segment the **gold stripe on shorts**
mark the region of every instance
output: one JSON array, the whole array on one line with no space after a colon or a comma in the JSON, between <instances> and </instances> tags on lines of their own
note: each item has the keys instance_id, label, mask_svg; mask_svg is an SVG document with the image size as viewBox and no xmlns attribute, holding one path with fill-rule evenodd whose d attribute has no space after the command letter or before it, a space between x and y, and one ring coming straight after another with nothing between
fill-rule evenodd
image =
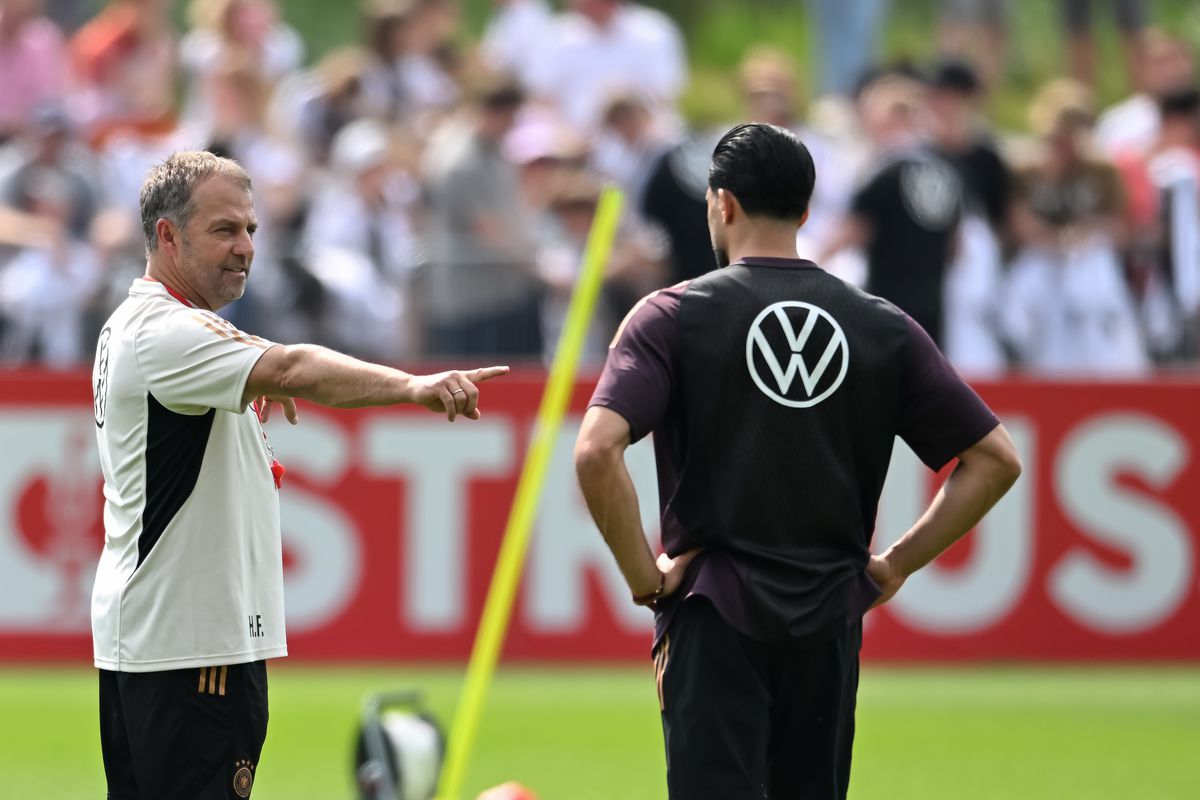
<instances>
[{"instance_id":1,"label":"gold stripe on shorts","mask_svg":"<svg viewBox=\"0 0 1200 800\"><path fill-rule=\"evenodd\" d=\"M224 665L220 667L220 674L218 695L225 696L226 692L225 688L228 669L228 665Z\"/></svg>"},{"instance_id":2,"label":"gold stripe on shorts","mask_svg":"<svg viewBox=\"0 0 1200 800\"><path fill-rule=\"evenodd\" d=\"M665 710L665 703L663 683L669 657L669 634L665 634L655 655L655 669L656 687L660 708L660 712Z\"/></svg>"},{"instance_id":3,"label":"gold stripe on shorts","mask_svg":"<svg viewBox=\"0 0 1200 800\"><path fill-rule=\"evenodd\" d=\"M199 681L198 692L203 693L205 689L206 678L206 674L207 668L202 666L199 670Z\"/></svg>"}]
</instances>

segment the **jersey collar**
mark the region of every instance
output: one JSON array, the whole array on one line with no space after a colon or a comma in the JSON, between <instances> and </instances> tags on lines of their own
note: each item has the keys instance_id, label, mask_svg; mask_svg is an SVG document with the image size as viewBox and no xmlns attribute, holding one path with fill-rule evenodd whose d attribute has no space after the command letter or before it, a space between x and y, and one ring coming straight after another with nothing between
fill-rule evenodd
<instances>
[{"instance_id":1,"label":"jersey collar","mask_svg":"<svg viewBox=\"0 0 1200 800\"><path fill-rule=\"evenodd\" d=\"M143 276L142 279L148 282L155 283L161 285L168 294L179 302L191 308L199 308L180 293L165 283L155 278L148 276Z\"/></svg>"},{"instance_id":2,"label":"jersey collar","mask_svg":"<svg viewBox=\"0 0 1200 800\"><path fill-rule=\"evenodd\" d=\"M738 265L745 266L786 267L789 268L817 268L817 265L809 260L798 258L762 257L753 256L740 258L729 266L734 266Z\"/></svg>"}]
</instances>

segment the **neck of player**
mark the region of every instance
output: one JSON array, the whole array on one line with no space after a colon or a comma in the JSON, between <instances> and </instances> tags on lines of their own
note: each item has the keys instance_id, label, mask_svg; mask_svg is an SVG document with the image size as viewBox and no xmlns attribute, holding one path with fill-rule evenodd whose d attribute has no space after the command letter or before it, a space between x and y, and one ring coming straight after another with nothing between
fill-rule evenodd
<instances>
[{"instance_id":1,"label":"neck of player","mask_svg":"<svg viewBox=\"0 0 1200 800\"><path fill-rule=\"evenodd\" d=\"M748 257L797 259L796 239L798 227L793 221L757 220L747 220L742 226L731 226L728 230L728 253L731 263Z\"/></svg>"},{"instance_id":2,"label":"neck of player","mask_svg":"<svg viewBox=\"0 0 1200 800\"><path fill-rule=\"evenodd\" d=\"M192 286L184 278L180 270L174 268L170 261L164 258L157 258L151 257L147 264L146 276L163 284L185 298L195 306L202 309L214 310Z\"/></svg>"}]
</instances>

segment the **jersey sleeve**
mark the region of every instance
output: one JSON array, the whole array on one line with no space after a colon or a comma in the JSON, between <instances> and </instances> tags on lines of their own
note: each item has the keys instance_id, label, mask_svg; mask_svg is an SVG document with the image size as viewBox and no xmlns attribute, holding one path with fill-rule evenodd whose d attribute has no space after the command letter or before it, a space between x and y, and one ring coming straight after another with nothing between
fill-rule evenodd
<instances>
[{"instance_id":1,"label":"jersey sleeve","mask_svg":"<svg viewBox=\"0 0 1200 800\"><path fill-rule=\"evenodd\" d=\"M904 388L901 402L899 435L931 470L937 471L957 455L979 442L999 424L997 417L953 368L928 335L916 322L906 316L908 328L908 344L905 350Z\"/></svg>"},{"instance_id":2,"label":"jersey sleeve","mask_svg":"<svg viewBox=\"0 0 1200 800\"><path fill-rule=\"evenodd\" d=\"M631 429L631 441L636 442L658 427L666 413L675 381L678 295L677 288L649 294L631 310L619 328L611 344L603 372L589 405L608 408L625 418Z\"/></svg>"},{"instance_id":3,"label":"jersey sleeve","mask_svg":"<svg viewBox=\"0 0 1200 800\"><path fill-rule=\"evenodd\" d=\"M853 192L850 203L850 210L853 215L872 222L876 221L888 213L891 205L889 198L892 194L891 187L899 173L890 166L872 174Z\"/></svg>"},{"instance_id":4,"label":"jersey sleeve","mask_svg":"<svg viewBox=\"0 0 1200 800\"><path fill-rule=\"evenodd\" d=\"M243 394L247 379L255 363L274 343L245 333L214 313L196 309L187 309L168 314L157 320L147 321L138 332L135 344L139 366L151 394L166 407L181 413L198 412L211 408L237 413L244 411Z\"/></svg>"}]
</instances>

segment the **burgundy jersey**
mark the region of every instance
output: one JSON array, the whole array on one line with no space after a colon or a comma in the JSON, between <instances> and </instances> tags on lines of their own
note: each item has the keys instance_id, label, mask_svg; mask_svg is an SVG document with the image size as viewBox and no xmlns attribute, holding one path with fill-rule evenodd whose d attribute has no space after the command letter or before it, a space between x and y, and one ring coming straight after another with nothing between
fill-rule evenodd
<instances>
[{"instance_id":1,"label":"burgundy jersey","mask_svg":"<svg viewBox=\"0 0 1200 800\"><path fill-rule=\"evenodd\" d=\"M935 471L997 426L997 418L955 372L919 325L889 302L857 290L804 260L753 258L648 296L630 314L612 342L605 370L590 404L613 409L630 423L633 440L654 434L664 548L671 556L702 546L680 592L659 605L658 634L662 634L679 599L695 593L708 597L732 626L761 642L801 644L834 635L859 618L879 594L865 572L876 513L895 438L899 436Z\"/></svg>"}]
</instances>

